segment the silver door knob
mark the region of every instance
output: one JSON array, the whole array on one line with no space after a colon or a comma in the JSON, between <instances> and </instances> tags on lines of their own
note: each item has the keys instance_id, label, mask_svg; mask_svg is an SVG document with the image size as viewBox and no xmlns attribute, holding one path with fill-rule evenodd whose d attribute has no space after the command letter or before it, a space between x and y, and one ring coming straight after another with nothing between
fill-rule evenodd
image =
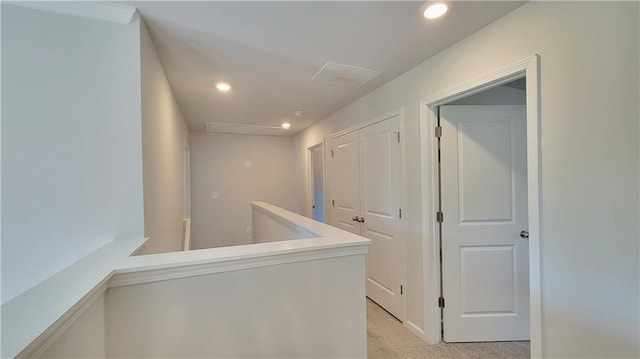
<instances>
[{"instance_id":1,"label":"silver door knob","mask_svg":"<svg viewBox=\"0 0 640 359\"><path fill-rule=\"evenodd\" d=\"M524 239L530 238L529 237L529 232L526 230L522 230L520 233L520 237Z\"/></svg>"},{"instance_id":2,"label":"silver door knob","mask_svg":"<svg viewBox=\"0 0 640 359\"><path fill-rule=\"evenodd\" d=\"M352 218L352 221L359 222L359 218L360 217L356 216Z\"/></svg>"},{"instance_id":3,"label":"silver door knob","mask_svg":"<svg viewBox=\"0 0 640 359\"><path fill-rule=\"evenodd\" d=\"M360 217L358 221L361 223L364 223L365 221L364 217Z\"/></svg>"}]
</instances>

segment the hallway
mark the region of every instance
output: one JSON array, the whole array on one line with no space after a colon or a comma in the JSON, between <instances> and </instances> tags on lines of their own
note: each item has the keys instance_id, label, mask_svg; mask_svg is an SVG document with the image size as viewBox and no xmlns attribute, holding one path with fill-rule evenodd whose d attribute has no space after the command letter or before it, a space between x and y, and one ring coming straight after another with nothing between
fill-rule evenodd
<instances>
[{"instance_id":1,"label":"hallway","mask_svg":"<svg viewBox=\"0 0 640 359\"><path fill-rule=\"evenodd\" d=\"M502 342L441 344L435 345L428 345L404 328L401 323L372 301L367 298L367 309L368 359L408 358L459 359L496 359L500 358L511 359L529 359L529 342Z\"/></svg>"}]
</instances>

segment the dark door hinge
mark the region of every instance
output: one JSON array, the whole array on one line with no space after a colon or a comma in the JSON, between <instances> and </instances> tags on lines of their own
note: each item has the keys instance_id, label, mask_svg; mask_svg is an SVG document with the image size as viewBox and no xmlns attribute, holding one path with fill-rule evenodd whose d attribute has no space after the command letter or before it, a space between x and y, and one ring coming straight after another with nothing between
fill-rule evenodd
<instances>
[{"instance_id":1,"label":"dark door hinge","mask_svg":"<svg viewBox=\"0 0 640 359\"><path fill-rule=\"evenodd\" d=\"M442 128L441 126L437 126L436 128L435 126L435 137L437 138L441 138L442 136Z\"/></svg>"},{"instance_id":2,"label":"dark door hinge","mask_svg":"<svg viewBox=\"0 0 640 359\"><path fill-rule=\"evenodd\" d=\"M403 285L401 285L400 288L400 294L403 295Z\"/></svg>"},{"instance_id":3,"label":"dark door hinge","mask_svg":"<svg viewBox=\"0 0 640 359\"><path fill-rule=\"evenodd\" d=\"M439 297L438 302L439 309L440 308L445 308L445 301L444 297Z\"/></svg>"},{"instance_id":4,"label":"dark door hinge","mask_svg":"<svg viewBox=\"0 0 640 359\"><path fill-rule=\"evenodd\" d=\"M334 150L331 150L331 156L333 159L334 155Z\"/></svg>"},{"instance_id":5,"label":"dark door hinge","mask_svg":"<svg viewBox=\"0 0 640 359\"><path fill-rule=\"evenodd\" d=\"M335 202L336 201L332 200L332 206L335 206Z\"/></svg>"},{"instance_id":6,"label":"dark door hinge","mask_svg":"<svg viewBox=\"0 0 640 359\"><path fill-rule=\"evenodd\" d=\"M399 212L399 218L402 218L402 210L400 207Z\"/></svg>"},{"instance_id":7,"label":"dark door hinge","mask_svg":"<svg viewBox=\"0 0 640 359\"><path fill-rule=\"evenodd\" d=\"M438 210L436 218L438 223L442 223L443 221L443 212L439 211Z\"/></svg>"}]
</instances>

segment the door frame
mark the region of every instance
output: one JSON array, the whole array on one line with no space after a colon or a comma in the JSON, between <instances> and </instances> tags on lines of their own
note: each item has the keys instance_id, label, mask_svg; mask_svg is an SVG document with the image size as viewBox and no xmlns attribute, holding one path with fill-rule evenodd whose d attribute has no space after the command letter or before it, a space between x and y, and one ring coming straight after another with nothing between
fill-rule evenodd
<instances>
[{"instance_id":1,"label":"door frame","mask_svg":"<svg viewBox=\"0 0 640 359\"><path fill-rule=\"evenodd\" d=\"M438 196L437 177L437 141L434 141L438 107L462 98L521 78L526 77L527 157L528 209L529 233L530 350L532 359L542 357L540 255L541 230L540 225L540 140L540 58L537 54L530 57L426 99L421 100L419 104L420 118L421 205L423 214L422 218L423 268L423 296L425 312L424 339L431 344L440 343L441 321L438 300L440 293L439 233L436 218Z\"/></svg>"},{"instance_id":2,"label":"door frame","mask_svg":"<svg viewBox=\"0 0 640 359\"><path fill-rule=\"evenodd\" d=\"M183 218L191 218L191 167L190 144L186 139L184 142L184 151L183 162L184 160L183 169L184 173L183 177L184 183L183 214Z\"/></svg>"},{"instance_id":3,"label":"door frame","mask_svg":"<svg viewBox=\"0 0 640 359\"><path fill-rule=\"evenodd\" d=\"M306 213L307 217L314 219L314 212L313 208L314 202L314 193L315 187L314 178L313 155L313 149L320 146L323 159L322 171L323 201L323 209L324 223L328 223L327 220L326 193L327 188L326 183L326 167L327 163L326 159L325 142L323 138L323 140L307 147L307 171L306 175L307 179L306 204Z\"/></svg>"}]
</instances>

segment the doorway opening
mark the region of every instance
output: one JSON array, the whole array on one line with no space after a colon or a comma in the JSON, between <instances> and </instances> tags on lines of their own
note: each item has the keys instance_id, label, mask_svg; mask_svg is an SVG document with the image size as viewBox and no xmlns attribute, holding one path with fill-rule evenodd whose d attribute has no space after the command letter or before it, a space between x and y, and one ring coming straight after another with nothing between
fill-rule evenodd
<instances>
[{"instance_id":1,"label":"doorway opening","mask_svg":"<svg viewBox=\"0 0 640 359\"><path fill-rule=\"evenodd\" d=\"M183 169L184 173L183 179L184 183L183 211L182 244L182 250L187 251L191 249L191 160L189 143L185 140L184 147Z\"/></svg>"},{"instance_id":2,"label":"doorway opening","mask_svg":"<svg viewBox=\"0 0 640 359\"><path fill-rule=\"evenodd\" d=\"M431 344L439 343L453 324L447 324L446 310L452 306L458 311L456 319L479 320L462 327L473 327L472 336L477 335L476 341L493 340L490 336L482 337L487 330L500 331L499 320L519 315L528 317L525 330L529 334L532 357L541 356L539 187L539 57L536 55L494 73L429 99L421 101L421 125L426 127L420 134L422 170L423 243L425 263L425 332L424 339ZM449 105L465 106L465 101L477 100L487 94L489 90L508 84L507 88L521 87L526 90L526 104L522 112L524 123L493 121L484 121L483 125L459 117ZM503 227L510 223L514 227L509 229L512 242L486 244L460 242L447 250L447 235L457 227L462 231L470 230L472 236L489 227L487 222ZM495 294L501 292L475 286L472 282L488 278L500 279L488 284L503 283L513 293L529 297L521 303ZM456 163L441 168L440 156L439 139L443 131L456 138L442 150L448 151L448 160ZM457 293L450 287L447 294L447 277L457 270L452 276L463 282L464 293ZM513 264L517 260L521 262L524 257L527 261L528 274L516 273ZM474 156L499 172L496 178L490 178L497 173L482 171L485 165L478 165ZM521 166L521 174L515 174L500 163ZM448 254L458 257L454 267L447 269ZM525 203L518 205L515 199L517 191L524 193ZM511 144L520 145L521 155L511 153ZM489 195L503 196L496 201L486 202ZM528 230L528 239L520 238L520 230ZM519 165L512 161L512 156L519 156L523 162ZM457 171L462 162L465 173L463 178ZM521 138L516 139L516 126L521 126ZM491 317L497 320L488 324L480 320ZM528 310L522 309L523 303L528 303ZM442 210L448 206L450 214ZM516 176L521 177L516 187ZM460 337L469 340L466 333ZM519 223L515 217L524 218ZM445 322L443 336L442 318ZM447 178L439 178L440 173Z\"/></svg>"},{"instance_id":3,"label":"doorway opening","mask_svg":"<svg viewBox=\"0 0 640 359\"><path fill-rule=\"evenodd\" d=\"M307 203L310 203L310 208L308 208L308 216L319 222L325 222L324 189L324 145L322 142L308 148L309 169L308 174L308 199Z\"/></svg>"},{"instance_id":4,"label":"doorway opening","mask_svg":"<svg viewBox=\"0 0 640 359\"><path fill-rule=\"evenodd\" d=\"M438 123L436 138L439 153L438 160L437 228L440 251L440 281L441 339L446 342L529 341L529 305L528 244L522 233L528 231L526 165L526 81L522 78L437 107Z\"/></svg>"}]
</instances>

